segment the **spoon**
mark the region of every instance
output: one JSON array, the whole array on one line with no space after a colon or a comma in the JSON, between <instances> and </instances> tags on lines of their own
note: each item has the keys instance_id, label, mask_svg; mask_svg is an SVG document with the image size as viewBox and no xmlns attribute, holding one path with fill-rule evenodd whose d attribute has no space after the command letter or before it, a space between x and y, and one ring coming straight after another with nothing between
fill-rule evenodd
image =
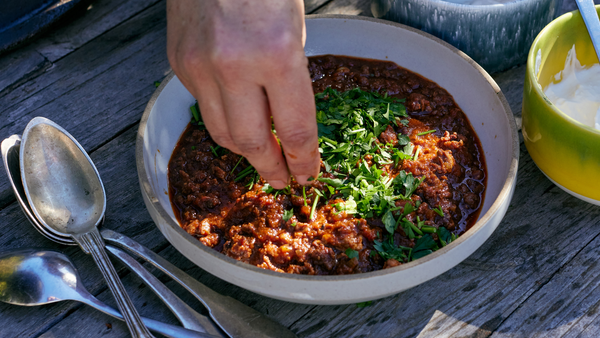
<instances>
[{"instance_id":1,"label":"spoon","mask_svg":"<svg viewBox=\"0 0 600 338\"><path fill-rule=\"evenodd\" d=\"M597 56L600 63L600 23L597 12L595 8L593 0L576 0L577 5L582 16L585 24L589 33L591 40Z\"/></svg>"},{"instance_id":2,"label":"spoon","mask_svg":"<svg viewBox=\"0 0 600 338\"><path fill-rule=\"evenodd\" d=\"M106 198L104 188L99 175L89 156L74 138L62 128L48 119L41 117L36 117L29 122L25 129L20 149L20 170L24 191L35 217L41 225L65 237L70 236L82 249L87 254L91 254L104 277L117 302L119 308L133 337L153 337L146 327L125 290L104 248L105 244L97 228L103 221L106 207Z\"/></svg>"},{"instance_id":3,"label":"spoon","mask_svg":"<svg viewBox=\"0 0 600 338\"><path fill-rule=\"evenodd\" d=\"M67 256L59 252L48 251L22 250L16 252L0 254L0 301L14 305L31 306L48 304L66 300L72 300L81 302L93 307L115 318L123 320L123 316L116 310L100 301L88 292L82 284L77 271ZM143 317L144 324L152 330L168 337L205 338L218 338L215 336L190 330Z\"/></svg>"}]
</instances>

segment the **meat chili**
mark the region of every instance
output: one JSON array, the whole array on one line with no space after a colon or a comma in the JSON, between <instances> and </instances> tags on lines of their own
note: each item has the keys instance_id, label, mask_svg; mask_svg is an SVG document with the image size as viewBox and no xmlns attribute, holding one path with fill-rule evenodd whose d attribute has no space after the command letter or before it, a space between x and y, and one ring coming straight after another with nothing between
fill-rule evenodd
<instances>
[{"instance_id":1,"label":"meat chili","mask_svg":"<svg viewBox=\"0 0 600 338\"><path fill-rule=\"evenodd\" d=\"M285 189L273 190L244 158L217 146L203 126L196 107L192 107L192 121L180 138L169 163L169 192L176 216L182 228L205 245L235 259L266 269L290 273L326 275L359 273L394 267L424 256L452 242L475 223L483 203L486 180L486 169L481 145L467 118L449 93L435 83L392 62L340 56L324 55L309 58L309 67L316 99L322 172L305 188L294 181Z\"/></svg>"}]
</instances>

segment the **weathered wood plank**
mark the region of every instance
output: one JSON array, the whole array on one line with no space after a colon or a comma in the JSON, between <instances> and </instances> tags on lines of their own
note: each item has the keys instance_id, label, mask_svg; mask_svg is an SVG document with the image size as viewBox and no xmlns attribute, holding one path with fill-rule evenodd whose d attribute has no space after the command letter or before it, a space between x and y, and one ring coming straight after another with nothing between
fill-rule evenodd
<instances>
[{"instance_id":1,"label":"weathered wood plank","mask_svg":"<svg viewBox=\"0 0 600 338\"><path fill-rule=\"evenodd\" d=\"M93 2L83 14L77 12L78 16L75 20L71 17L63 19L59 26L53 27L51 31L43 34L37 39L23 46L19 49L2 56L0 60L0 96L4 89L15 86L31 77L39 75L41 70L47 69L55 61L71 52L158 1L133 0L124 2L119 0L98 0Z\"/></svg>"},{"instance_id":2,"label":"weathered wood plank","mask_svg":"<svg viewBox=\"0 0 600 338\"><path fill-rule=\"evenodd\" d=\"M518 130L521 126L521 109L523 94L523 90L526 66L522 65L500 73L493 74L492 76L502 90L503 93L507 100L514 115L517 120Z\"/></svg>"},{"instance_id":3,"label":"weathered wood plank","mask_svg":"<svg viewBox=\"0 0 600 338\"><path fill-rule=\"evenodd\" d=\"M53 120L71 132L88 151L97 147L138 121L141 116L141 110L155 89L153 82L162 79L170 70L165 52L165 18L164 3L159 3L58 61L49 69L41 75L26 82L0 97L0 135L20 134L29 120L36 116L44 116ZM13 199L3 170L0 174L0 205L4 205Z\"/></svg>"},{"instance_id":4,"label":"weathered wood plank","mask_svg":"<svg viewBox=\"0 0 600 338\"><path fill-rule=\"evenodd\" d=\"M126 21L140 12L160 1L161 0L130 0L126 1L116 0L94 0L89 6L83 15L62 24L62 26L55 29L49 34L38 40L32 44L33 48L50 61L54 62L118 25Z\"/></svg>"},{"instance_id":5,"label":"weathered wood plank","mask_svg":"<svg viewBox=\"0 0 600 338\"><path fill-rule=\"evenodd\" d=\"M0 95L6 89L15 85L26 76L50 65L48 61L39 53L30 49L26 50L18 50L4 56L0 60L0 86Z\"/></svg>"},{"instance_id":6,"label":"weathered wood plank","mask_svg":"<svg viewBox=\"0 0 600 338\"><path fill-rule=\"evenodd\" d=\"M306 14L310 14L320 7L327 3L333 1L331 0L305 0L304 3L305 12Z\"/></svg>"}]
</instances>

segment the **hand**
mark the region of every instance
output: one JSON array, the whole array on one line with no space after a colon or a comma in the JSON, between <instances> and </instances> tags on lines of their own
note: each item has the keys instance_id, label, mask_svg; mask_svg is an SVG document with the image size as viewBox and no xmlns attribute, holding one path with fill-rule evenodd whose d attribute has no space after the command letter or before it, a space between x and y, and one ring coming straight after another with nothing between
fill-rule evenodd
<instances>
[{"instance_id":1,"label":"hand","mask_svg":"<svg viewBox=\"0 0 600 338\"><path fill-rule=\"evenodd\" d=\"M304 50L305 30L302 0L169 0L167 4L167 53L172 68L186 88L197 98L204 122L214 141L220 145L247 158L260 174L276 189L284 188L289 182L291 173L300 184L307 184L308 177L317 175L319 170L318 136L314 98ZM283 149L284 154L271 130L271 116Z\"/></svg>"}]
</instances>

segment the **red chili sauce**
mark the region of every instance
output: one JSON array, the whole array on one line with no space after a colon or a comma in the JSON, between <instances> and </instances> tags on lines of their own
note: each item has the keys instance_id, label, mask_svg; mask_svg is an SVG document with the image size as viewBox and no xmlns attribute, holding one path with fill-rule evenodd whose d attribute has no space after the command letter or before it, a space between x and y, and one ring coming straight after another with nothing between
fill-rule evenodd
<instances>
[{"instance_id":1,"label":"red chili sauce","mask_svg":"<svg viewBox=\"0 0 600 338\"><path fill-rule=\"evenodd\" d=\"M236 180L250 164L245 159L216 145L206 130L191 123L182 135L169 163L169 191L175 214L182 228L205 245L235 259L266 269L289 273L327 275L361 273L400 265L412 259L396 259L380 254L374 244L386 240L406 249L407 257L419 238L410 238L401 225L391 234L387 232L380 216L366 219L336 209L335 204L343 200L339 194L333 194L328 198L320 198L310 220L316 189L327 191L325 183L316 180L304 190L294 180L288 190L266 193L263 188L266 182L252 174ZM456 236L463 234L475 223L483 203L486 180L486 169L481 145L467 118L448 92L435 83L390 62L328 55L309 58L309 68L315 94L331 87L341 92L355 88L403 99L409 118L408 124L392 123L377 137L381 143L396 144L399 134L408 135L414 146L420 150L418 158L400 161L390 172L404 171L424 180L409 199L397 200L394 216L398 218L408 203L415 209L405 216L406 220L434 230L443 227ZM439 248L445 245L435 232L429 234ZM293 210L293 216L284 222L284 212Z\"/></svg>"}]
</instances>

